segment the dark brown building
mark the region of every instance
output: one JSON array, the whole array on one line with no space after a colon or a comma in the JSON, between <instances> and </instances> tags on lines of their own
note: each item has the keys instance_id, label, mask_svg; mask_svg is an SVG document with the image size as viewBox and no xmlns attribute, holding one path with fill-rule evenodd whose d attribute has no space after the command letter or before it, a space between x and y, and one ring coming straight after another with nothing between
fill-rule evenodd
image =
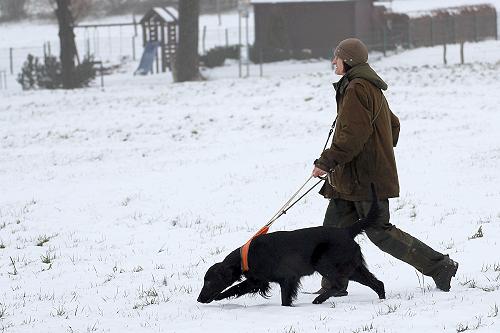
<instances>
[{"instance_id":1,"label":"dark brown building","mask_svg":"<svg viewBox=\"0 0 500 333\"><path fill-rule=\"evenodd\" d=\"M371 39L372 32L373 0L330 0L304 1L290 0L286 1L280 0L253 0L255 23L255 42L253 52L260 53L264 61L285 59L292 57L300 58L302 54L317 57L331 57L333 48L342 40L349 37L356 37L366 40Z\"/></svg>"}]
</instances>

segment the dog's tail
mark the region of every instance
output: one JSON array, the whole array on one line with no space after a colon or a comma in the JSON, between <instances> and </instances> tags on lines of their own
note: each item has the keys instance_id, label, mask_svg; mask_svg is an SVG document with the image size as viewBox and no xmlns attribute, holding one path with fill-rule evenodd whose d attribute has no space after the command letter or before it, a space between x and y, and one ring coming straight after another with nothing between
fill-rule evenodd
<instances>
[{"instance_id":1,"label":"dog's tail","mask_svg":"<svg viewBox=\"0 0 500 333\"><path fill-rule=\"evenodd\" d=\"M379 216L379 211L378 200L376 192L375 185L371 182L372 199L372 203L369 211L366 217L360 219L353 225L348 228L348 232L353 238L362 232L372 224Z\"/></svg>"}]
</instances>

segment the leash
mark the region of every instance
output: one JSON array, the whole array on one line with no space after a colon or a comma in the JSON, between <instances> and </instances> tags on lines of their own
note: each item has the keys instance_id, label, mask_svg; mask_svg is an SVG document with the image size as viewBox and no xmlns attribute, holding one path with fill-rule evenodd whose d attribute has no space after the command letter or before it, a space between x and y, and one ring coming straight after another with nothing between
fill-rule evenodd
<instances>
[{"instance_id":1,"label":"leash","mask_svg":"<svg viewBox=\"0 0 500 333\"><path fill-rule=\"evenodd\" d=\"M303 185L299 188L283 206L273 215L269 221L243 245L240 249L241 260L241 264L242 272L246 272L249 271L248 258L248 253L250 244L255 238L268 232L270 227L278 218L287 213L288 210L290 209L299 201L304 197L321 182L326 180L331 183L330 178L330 173L327 173L327 176L317 177L321 180L318 181L304 193L294 201L297 196L310 181L314 177L310 175ZM329 131L329 133L323 149L324 152L330 139L334 131L335 126L338 116L337 116L333 122Z\"/></svg>"},{"instance_id":2,"label":"leash","mask_svg":"<svg viewBox=\"0 0 500 333\"><path fill-rule=\"evenodd\" d=\"M336 123L338 116L339 115L337 115L333 122L329 131L329 133L323 149L323 151L327 149L326 148L332 134L333 134Z\"/></svg>"},{"instance_id":3,"label":"leash","mask_svg":"<svg viewBox=\"0 0 500 333\"><path fill-rule=\"evenodd\" d=\"M313 176L311 175L305 182L291 197L271 218L268 223L267 223L245 243L240 249L241 259L241 263L242 271L246 273L249 269L248 260L248 251L251 243L255 238L259 236L267 233L270 227L277 219L283 215L299 201L309 193L313 189L325 179L324 177L319 177L320 179L305 192L301 195L295 200L294 200L304 187L309 183Z\"/></svg>"}]
</instances>

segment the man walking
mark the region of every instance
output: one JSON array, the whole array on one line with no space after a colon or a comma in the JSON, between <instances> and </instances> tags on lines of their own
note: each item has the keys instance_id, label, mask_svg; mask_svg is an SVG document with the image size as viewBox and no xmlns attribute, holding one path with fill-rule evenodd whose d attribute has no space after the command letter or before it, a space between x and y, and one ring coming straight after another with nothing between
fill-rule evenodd
<instances>
[{"instance_id":1,"label":"man walking","mask_svg":"<svg viewBox=\"0 0 500 333\"><path fill-rule=\"evenodd\" d=\"M330 200L324 219L323 225L333 227L345 227L355 223L368 213L371 203L371 183L375 183L379 201L380 215L374 226L366 230L367 237L383 251L411 265L420 272L433 278L437 287L444 291L449 291L451 278L456 274L458 264L447 256L434 250L419 240L390 224L389 203L388 198L399 197L399 184L393 146L397 144L399 133L399 120L391 111L382 91L387 89L387 85L368 64L368 51L366 45L358 39L350 38L339 43L334 52L332 63L335 67L335 73L343 77L333 85L336 91L337 111L336 127L331 147L325 150L316 161L312 173L314 177L329 175L328 179L323 186L320 193ZM346 290L348 281L343 281L336 295L341 296L348 294ZM323 278L321 288L331 289L327 279Z\"/></svg>"}]
</instances>

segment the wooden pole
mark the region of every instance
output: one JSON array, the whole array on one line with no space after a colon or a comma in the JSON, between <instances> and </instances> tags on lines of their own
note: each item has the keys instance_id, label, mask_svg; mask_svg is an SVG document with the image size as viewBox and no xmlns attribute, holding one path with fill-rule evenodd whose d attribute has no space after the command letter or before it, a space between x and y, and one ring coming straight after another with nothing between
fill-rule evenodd
<instances>
[{"instance_id":1,"label":"wooden pole","mask_svg":"<svg viewBox=\"0 0 500 333\"><path fill-rule=\"evenodd\" d=\"M445 42L443 45L443 59L444 65L447 65L447 47Z\"/></svg>"},{"instance_id":2,"label":"wooden pole","mask_svg":"<svg viewBox=\"0 0 500 333\"><path fill-rule=\"evenodd\" d=\"M238 41L239 57L238 64L239 74L239 78L243 77L242 76L242 68L241 49L242 42L241 29L241 12L239 12L238 15Z\"/></svg>"},{"instance_id":3,"label":"wooden pole","mask_svg":"<svg viewBox=\"0 0 500 333\"><path fill-rule=\"evenodd\" d=\"M260 77L263 77L263 54L262 49L263 48L259 47L259 73Z\"/></svg>"},{"instance_id":4,"label":"wooden pole","mask_svg":"<svg viewBox=\"0 0 500 333\"><path fill-rule=\"evenodd\" d=\"M202 51L204 55L206 52L205 44L206 34L206 26L203 26L202 39Z\"/></svg>"},{"instance_id":5,"label":"wooden pole","mask_svg":"<svg viewBox=\"0 0 500 333\"><path fill-rule=\"evenodd\" d=\"M246 71L246 77L249 77L250 73L250 53L249 34L249 23L248 12L245 18L246 28Z\"/></svg>"},{"instance_id":6,"label":"wooden pole","mask_svg":"<svg viewBox=\"0 0 500 333\"><path fill-rule=\"evenodd\" d=\"M13 69L13 48L10 48L9 50L10 66L10 74L12 75L14 74Z\"/></svg>"},{"instance_id":7,"label":"wooden pole","mask_svg":"<svg viewBox=\"0 0 500 333\"><path fill-rule=\"evenodd\" d=\"M465 42L461 41L460 46L460 56L461 64L464 64L464 43Z\"/></svg>"}]
</instances>

